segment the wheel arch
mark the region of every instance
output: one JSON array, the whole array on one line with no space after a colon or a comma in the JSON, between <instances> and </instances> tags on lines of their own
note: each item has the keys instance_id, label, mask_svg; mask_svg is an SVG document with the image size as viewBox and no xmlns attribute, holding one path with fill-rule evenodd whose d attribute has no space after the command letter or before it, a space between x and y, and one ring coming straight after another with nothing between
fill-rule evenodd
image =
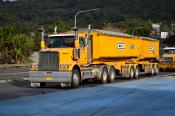
<instances>
[{"instance_id":1,"label":"wheel arch","mask_svg":"<svg viewBox=\"0 0 175 116\"><path fill-rule=\"evenodd\" d=\"M107 65L108 73L109 73L111 67L115 69L116 72L116 68L112 65Z\"/></svg>"}]
</instances>

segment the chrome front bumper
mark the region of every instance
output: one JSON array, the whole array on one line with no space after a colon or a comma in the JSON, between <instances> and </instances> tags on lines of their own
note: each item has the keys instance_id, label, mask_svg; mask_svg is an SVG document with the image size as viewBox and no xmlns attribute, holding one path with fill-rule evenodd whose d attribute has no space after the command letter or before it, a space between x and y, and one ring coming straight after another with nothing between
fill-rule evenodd
<instances>
[{"instance_id":1,"label":"chrome front bumper","mask_svg":"<svg viewBox=\"0 0 175 116\"><path fill-rule=\"evenodd\" d=\"M71 82L72 72L66 72L50 71L29 71L29 81L34 82L56 82L65 83L69 83Z\"/></svg>"}]
</instances>

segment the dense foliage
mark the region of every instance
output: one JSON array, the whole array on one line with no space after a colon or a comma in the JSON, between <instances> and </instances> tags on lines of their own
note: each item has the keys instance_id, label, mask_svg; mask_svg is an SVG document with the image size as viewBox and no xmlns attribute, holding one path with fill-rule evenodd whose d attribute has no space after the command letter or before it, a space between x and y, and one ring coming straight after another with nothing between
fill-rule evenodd
<instances>
[{"instance_id":1,"label":"dense foliage","mask_svg":"<svg viewBox=\"0 0 175 116\"><path fill-rule=\"evenodd\" d=\"M0 55L0 63L22 63L26 62L26 61L28 57L32 51L34 46L34 44L33 40L24 34L18 33L16 32L14 27L10 26L1 26L0 29L0 50L1 48Z\"/></svg>"},{"instance_id":2,"label":"dense foliage","mask_svg":"<svg viewBox=\"0 0 175 116\"><path fill-rule=\"evenodd\" d=\"M100 8L101 10L95 13L91 13L81 14L78 19L78 24L82 26L86 26L89 24L93 24L94 27L103 27L105 23L114 23L122 21L126 21L126 20L135 18L136 19L151 20L154 22L168 21L172 21L175 17L175 1L173 0L90 0L35 0L17 0L17 2L2 2L2 0L0 0L0 24L10 23L11 24L20 25L28 29L29 30L43 24L49 24L59 20L70 22L70 24L73 24L74 16L77 11L82 10L94 8Z\"/></svg>"},{"instance_id":3,"label":"dense foliage","mask_svg":"<svg viewBox=\"0 0 175 116\"><path fill-rule=\"evenodd\" d=\"M78 21L77 23L78 27L87 27L88 24L92 24L92 28L103 28L122 31L131 34L136 27L141 27L150 26L149 28L137 30L133 33L136 35L148 36L151 30L151 25L152 23L163 22L168 24L169 26L171 22L175 21L175 0L17 0L14 2L3 2L3 0L0 0L0 49L1 47L0 56L0 63L5 63L3 62L12 63L25 62L30 54L32 50L39 50L40 33L36 31L39 27L43 25L45 29L45 32L50 33L54 31L54 27L57 26L58 28L58 32L63 32L69 30L73 27L74 21L74 14L80 10L84 10L94 8L100 8L100 10L96 12L91 13L81 14L78 17Z\"/></svg>"}]
</instances>

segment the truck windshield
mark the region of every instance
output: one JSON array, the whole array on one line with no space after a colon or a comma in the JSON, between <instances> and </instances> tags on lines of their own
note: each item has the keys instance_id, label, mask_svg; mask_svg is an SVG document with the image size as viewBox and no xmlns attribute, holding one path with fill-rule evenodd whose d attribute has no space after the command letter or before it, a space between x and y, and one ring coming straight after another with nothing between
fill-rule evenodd
<instances>
[{"instance_id":1,"label":"truck windshield","mask_svg":"<svg viewBox=\"0 0 175 116\"><path fill-rule=\"evenodd\" d=\"M74 47L74 45L75 37L73 36L55 36L53 37L49 37L47 40L47 47L50 48L61 48L70 47Z\"/></svg>"},{"instance_id":2,"label":"truck windshield","mask_svg":"<svg viewBox=\"0 0 175 116\"><path fill-rule=\"evenodd\" d=\"M164 50L164 53L167 54L175 54L175 49L171 49L167 50Z\"/></svg>"}]
</instances>

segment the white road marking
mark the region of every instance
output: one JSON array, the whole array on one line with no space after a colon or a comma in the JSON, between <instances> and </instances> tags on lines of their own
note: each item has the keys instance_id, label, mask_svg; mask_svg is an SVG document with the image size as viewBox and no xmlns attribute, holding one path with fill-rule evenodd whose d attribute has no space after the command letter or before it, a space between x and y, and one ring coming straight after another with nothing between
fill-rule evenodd
<instances>
[{"instance_id":1,"label":"white road marking","mask_svg":"<svg viewBox=\"0 0 175 116\"><path fill-rule=\"evenodd\" d=\"M23 78L23 80L29 80L29 78Z\"/></svg>"},{"instance_id":2,"label":"white road marking","mask_svg":"<svg viewBox=\"0 0 175 116\"><path fill-rule=\"evenodd\" d=\"M15 75L22 74L26 74L30 72L18 72L16 73L6 73L0 74L0 76L7 75Z\"/></svg>"},{"instance_id":3,"label":"white road marking","mask_svg":"<svg viewBox=\"0 0 175 116\"><path fill-rule=\"evenodd\" d=\"M13 81L9 79L8 81L7 79L7 82L11 82Z\"/></svg>"},{"instance_id":4,"label":"white road marking","mask_svg":"<svg viewBox=\"0 0 175 116\"><path fill-rule=\"evenodd\" d=\"M154 76L154 78L161 77L163 77L175 75L175 73L171 73L171 74L160 75L158 76Z\"/></svg>"},{"instance_id":5,"label":"white road marking","mask_svg":"<svg viewBox=\"0 0 175 116\"><path fill-rule=\"evenodd\" d=\"M9 80L0 80L1 85L3 83L5 83Z\"/></svg>"},{"instance_id":6,"label":"white road marking","mask_svg":"<svg viewBox=\"0 0 175 116\"><path fill-rule=\"evenodd\" d=\"M167 74L155 76L150 77L152 76L150 76L146 78L140 79L143 80L147 80L151 78L153 79L154 78L160 78L158 77L167 78L165 77L175 75L175 73L170 73L172 74Z\"/></svg>"},{"instance_id":7,"label":"white road marking","mask_svg":"<svg viewBox=\"0 0 175 116\"><path fill-rule=\"evenodd\" d=\"M10 79L6 80L0 80L0 84L10 82L12 82L12 80ZM23 78L23 80L28 80L28 78Z\"/></svg>"}]
</instances>

